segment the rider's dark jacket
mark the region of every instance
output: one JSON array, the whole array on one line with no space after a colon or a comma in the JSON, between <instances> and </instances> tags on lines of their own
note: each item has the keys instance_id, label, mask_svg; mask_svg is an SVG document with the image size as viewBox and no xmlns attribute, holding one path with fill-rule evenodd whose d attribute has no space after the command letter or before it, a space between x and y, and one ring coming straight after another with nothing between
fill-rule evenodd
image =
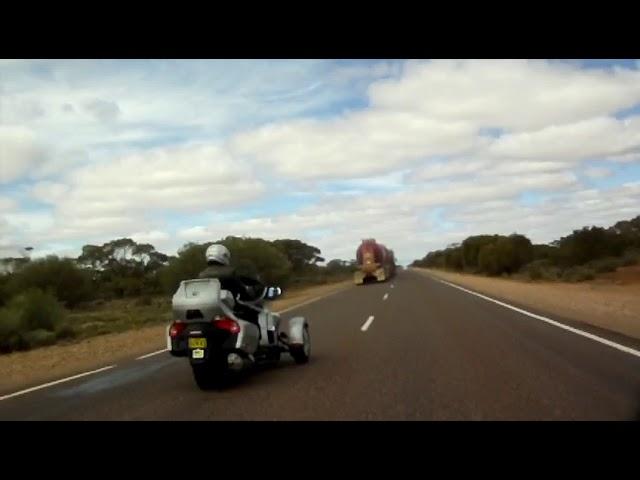
<instances>
[{"instance_id":1,"label":"rider's dark jacket","mask_svg":"<svg viewBox=\"0 0 640 480\"><path fill-rule=\"evenodd\" d=\"M219 280L221 285L222 289L230 291L234 297L246 302L255 302L263 296L265 287L256 276L235 267L218 264L211 264L199 274L199 278L214 278ZM263 302L256 302L259 304Z\"/></svg>"}]
</instances>

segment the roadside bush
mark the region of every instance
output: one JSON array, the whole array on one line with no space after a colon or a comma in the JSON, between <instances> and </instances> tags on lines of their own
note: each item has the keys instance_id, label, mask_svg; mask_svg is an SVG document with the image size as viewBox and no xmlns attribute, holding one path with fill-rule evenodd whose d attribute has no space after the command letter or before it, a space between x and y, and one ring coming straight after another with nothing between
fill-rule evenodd
<instances>
[{"instance_id":1,"label":"roadside bush","mask_svg":"<svg viewBox=\"0 0 640 480\"><path fill-rule=\"evenodd\" d=\"M520 271L523 274L530 280L535 280L554 281L559 279L561 275L560 269L554 266L551 260L547 259L543 259L539 260L536 260L524 266Z\"/></svg>"},{"instance_id":2,"label":"roadside bush","mask_svg":"<svg viewBox=\"0 0 640 480\"><path fill-rule=\"evenodd\" d=\"M20 312L14 308L5 307L5 308L0 309L0 352L7 353L16 350L24 349L28 347L28 345L22 335L22 329L21 325Z\"/></svg>"},{"instance_id":3,"label":"roadside bush","mask_svg":"<svg viewBox=\"0 0 640 480\"><path fill-rule=\"evenodd\" d=\"M72 335L64 325L65 317L65 312L62 306L52 294L38 289L31 289L9 300L6 307L0 309L0 352L4 353L55 343L57 338Z\"/></svg>"},{"instance_id":4,"label":"roadside bush","mask_svg":"<svg viewBox=\"0 0 640 480\"><path fill-rule=\"evenodd\" d=\"M59 340L74 338L76 335L76 333L72 326L67 324L64 324L59 327L55 330L56 338Z\"/></svg>"},{"instance_id":5,"label":"roadside bush","mask_svg":"<svg viewBox=\"0 0 640 480\"><path fill-rule=\"evenodd\" d=\"M601 259L595 260L587 263L586 267L591 269L595 271L595 273L604 273L615 272L618 267L623 266L623 258L606 257Z\"/></svg>"},{"instance_id":6,"label":"roadside bush","mask_svg":"<svg viewBox=\"0 0 640 480\"><path fill-rule=\"evenodd\" d=\"M634 249L630 249L625 251L622 258L622 266L631 266L640 263L640 250Z\"/></svg>"},{"instance_id":7,"label":"roadside bush","mask_svg":"<svg viewBox=\"0 0 640 480\"><path fill-rule=\"evenodd\" d=\"M81 302L91 299L93 295L92 281L89 273L78 268L72 260L52 256L40 260L32 261L18 272L13 274L8 287L13 297L29 289L34 288L52 292L58 299L69 307L73 307Z\"/></svg>"},{"instance_id":8,"label":"roadside bush","mask_svg":"<svg viewBox=\"0 0 640 480\"><path fill-rule=\"evenodd\" d=\"M136 300L136 305L139 306L150 306L152 303L152 298L148 295L144 295Z\"/></svg>"},{"instance_id":9,"label":"roadside bush","mask_svg":"<svg viewBox=\"0 0 640 480\"><path fill-rule=\"evenodd\" d=\"M42 346L53 345L56 341L56 336L55 332L50 331L42 329L39 329L27 332L23 335L30 349L31 348Z\"/></svg>"},{"instance_id":10,"label":"roadside bush","mask_svg":"<svg viewBox=\"0 0 640 480\"><path fill-rule=\"evenodd\" d=\"M0 308L6 304L10 297L9 292L9 287L10 275L6 274L0 274Z\"/></svg>"},{"instance_id":11,"label":"roadside bush","mask_svg":"<svg viewBox=\"0 0 640 480\"><path fill-rule=\"evenodd\" d=\"M29 331L41 329L53 331L64 322L65 313L63 307L52 294L38 289L31 289L13 298L9 303L9 308L20 312L20 325L25 331Z\"/></svg>"},{"instance_id":12,"label":"roadside bush","mask_svg":"<svg viewBox=\"0 0 640 480\"><path fill-rule=\"evenodd\" d=\"M572 267L564 271L561 277L563 281L570 282L580 282L584 281L593 280L595 277L594 271L590 269L583 266L575 266L577 267Z\"/></svg>"}]
</instances>

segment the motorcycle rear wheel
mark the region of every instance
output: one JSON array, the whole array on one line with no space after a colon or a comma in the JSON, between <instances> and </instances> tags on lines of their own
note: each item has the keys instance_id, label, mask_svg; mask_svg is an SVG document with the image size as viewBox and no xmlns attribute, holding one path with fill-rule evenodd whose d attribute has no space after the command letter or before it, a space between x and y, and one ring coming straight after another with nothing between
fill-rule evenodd
<instances>
[{"instance_id":1,"label":"motorcycle rear wheel","mask_svg":"<svg viewBox=\"0 0 640 480\"><path fill-rule=\"evenodd\" d=\"M226 378L226 368L218 362L216 363L210 362L199 364L191 364L194 379L198 387L202 390L209 390L214 388L218 388L224 385Z\"/></svg>"}]
</instances>

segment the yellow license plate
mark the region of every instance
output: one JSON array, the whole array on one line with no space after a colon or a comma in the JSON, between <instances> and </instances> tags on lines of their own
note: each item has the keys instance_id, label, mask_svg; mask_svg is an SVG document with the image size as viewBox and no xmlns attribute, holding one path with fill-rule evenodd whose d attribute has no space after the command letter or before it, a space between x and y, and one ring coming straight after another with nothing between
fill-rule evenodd
<instances>
[{"instance_id":1,"label":"yellow license plate","mask_svg":"<svg viewBox=\"0 0 640 480\"><path fill-rule=\"evenodd\" d=\"M200 348L206 348L207 346L207 342L206 338L189 338L188 340L188 344L189 348L193 349Z\"/></svg>"}]
</instances>

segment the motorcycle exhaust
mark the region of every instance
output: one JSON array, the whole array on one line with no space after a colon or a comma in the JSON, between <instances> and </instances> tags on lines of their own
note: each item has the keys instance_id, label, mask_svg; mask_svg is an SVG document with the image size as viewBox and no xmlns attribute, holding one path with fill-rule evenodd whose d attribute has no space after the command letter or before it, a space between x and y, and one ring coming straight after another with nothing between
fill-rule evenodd
<instances>
[{"instance_id":1,"label":"motorcycle exhaust","mask_svg":"<svg viewBox=\"0 0 640 480\"><path fill-rule=\"evenodd\" d=\"M242 370L246 367L251 363L251 359L246 359L236 353L230 353L227 357L227 361L228 367L232 370L237 372Z\"/></svg>"}]
</instances>

